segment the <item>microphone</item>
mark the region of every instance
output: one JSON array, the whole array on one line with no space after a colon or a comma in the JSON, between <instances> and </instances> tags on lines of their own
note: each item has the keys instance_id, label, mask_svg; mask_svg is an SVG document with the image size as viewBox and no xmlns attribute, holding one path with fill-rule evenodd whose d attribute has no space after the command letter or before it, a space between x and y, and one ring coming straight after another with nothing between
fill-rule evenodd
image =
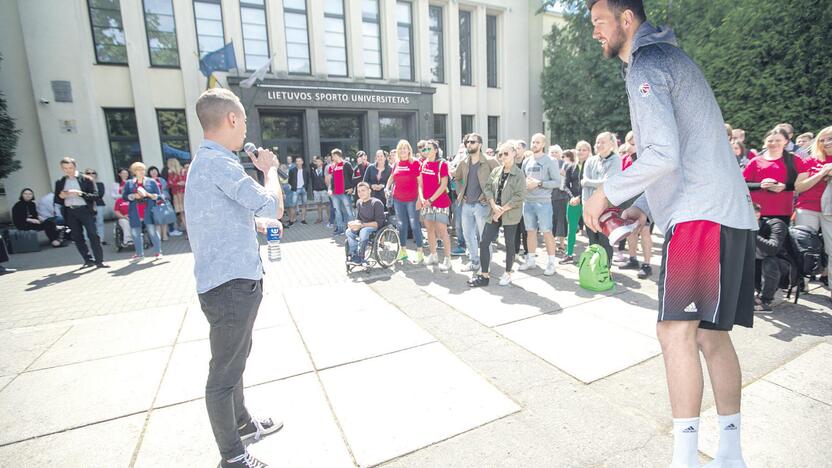
<instances>
[{"instance_id":1,"label":"microphone","mask_svg":"<svg viewBox=\"0 0 832 468\"><path fill-rule=\"evenodd\" d=\"M253 143L249 142L245 143L244 148L243 148L245 152L251 155L252 153L256 158L258 152L256 147Z\"/></svg>"}]
</instances>

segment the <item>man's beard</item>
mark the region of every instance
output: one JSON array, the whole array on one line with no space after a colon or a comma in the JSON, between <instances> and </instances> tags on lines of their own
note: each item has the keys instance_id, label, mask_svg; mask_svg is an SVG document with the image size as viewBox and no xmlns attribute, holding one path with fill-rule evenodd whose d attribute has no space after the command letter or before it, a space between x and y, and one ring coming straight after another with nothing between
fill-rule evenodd
<instances>
[{"instance_id":1,"label":"man's beard","mask_svg":"<svg viewBox=\"0 0 832 468\"><path fill-rule=\"evenodd\" d=\"M622 29L619 27L616 32L615 42L608 41L607 46L604 50L603 53L606 58L614 58L618 56L626 40Z\"/></svg>"},{"instance_id":2,"label":"man's beard","mask_svg":"<svg viewBox=\"0 0 832 468\"><path fill-rule=\"evenodd\" d=\"M469 149L467 150L468 154L475 154L479 152L479 149Z\"/></svg>"}]
</instances>

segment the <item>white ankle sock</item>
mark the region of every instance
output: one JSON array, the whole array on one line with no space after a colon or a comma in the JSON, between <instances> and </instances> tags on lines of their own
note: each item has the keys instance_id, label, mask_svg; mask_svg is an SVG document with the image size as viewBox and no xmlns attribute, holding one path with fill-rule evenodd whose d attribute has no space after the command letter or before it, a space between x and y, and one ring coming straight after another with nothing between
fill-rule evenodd
<instances>
[{"instance_id":1,"label":"white ankle sock","mask_svg":"<svg viewBox=\"0 0 832 468\"><path fill-rule=\"evenodd\" d=\"M745 468L746 466L742 456L740 442L741 422L740 413L723 416L718 415L718 422L720 431L719 446L717 453L716 458L705 466L711 468Z\"/></svg>"},{"instance_id":2,"label":"white ankle sock","mask_svg":"<svg viewBox=\"0 0 832 468\"><path fill-rule=\"evenodd\" d=\"M557 257L554 255L550 255L549 254L548 259L549 264L555 264L557 260Z\"/></svg>"},{"instance_id":3,"label":"white ankle sock","mask_svg":"<svg viewBox=\"0 0 832 468\"><path fill-rule=\"evenodd\" d=\"M699 467L698 454L698 440L699 418L693 418L673 419L673 431L674 441L673 458L671 464L671 468L682 468Z\"/></svg>"}]
</instances>

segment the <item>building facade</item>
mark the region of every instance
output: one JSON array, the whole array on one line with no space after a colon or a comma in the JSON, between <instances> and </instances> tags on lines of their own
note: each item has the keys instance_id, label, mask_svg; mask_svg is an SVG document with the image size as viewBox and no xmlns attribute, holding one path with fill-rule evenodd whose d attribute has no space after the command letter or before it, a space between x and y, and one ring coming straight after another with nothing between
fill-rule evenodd
<instances>
[{"instance_id":1,"label":"building facade","mask_svg":"<svg viewBox=\"0 0 832 468\"><path fill-rule=\"evenodd\" d=\"M59 159L74 156L81 169L94 167L105 184L114 181L116 170L138 160L161 167L168 156L188 160L203 136L192 105L208 84L200 69L200 57L232 42L237 69L215 73L220 85L238 93L248 113L248 140L279 149L280 156L300 156L308 160L337 146L350 153L394 147L398 139L438 138L446 151L454 152L463 134L477 130L492 148L501 138L527 137L544 128L540 86L544 38L557 14L537 14L537 1L524 0L4 0L0 9L0 88L7 98L9 112L22 132L16 155L23 167L3 182L6 196L0 196L0 217L6 218L22 187L32 187L38 196L48 192L60 174ZM266 77L251 88L239 83L272 58Z\"/></svg>"}]
</instances>

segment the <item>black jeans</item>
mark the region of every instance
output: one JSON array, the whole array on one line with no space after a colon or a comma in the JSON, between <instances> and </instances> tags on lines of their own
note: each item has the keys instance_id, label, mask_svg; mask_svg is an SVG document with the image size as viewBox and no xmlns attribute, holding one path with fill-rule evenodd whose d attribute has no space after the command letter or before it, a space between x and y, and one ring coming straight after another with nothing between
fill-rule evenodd
<instances>
[{"instance_id":1,"label":"black jeans","mask_svg":"<svg viewBox=\"0 0 832 468\"><path fill-rule=\"evenodd\" d=\"M762 259L757 259L755 263L755 283L756 289L760 291L760 299L765 302L770 302L774 299L774 295L781 283L784 277L790 273L790 266L787 260L776 257L765 257Z\"/></svg>"},{"instance_id":2,"label":"black jeans","mask_svg":"<svg viewBox=\"0 0 832 468\"><path fill-rule=\"evenodd\" d=\"M518 230L519 234L515 236L513 244L515 253L520 251L521 241L525 253L528 254L529 253L528 244L528 236L523 216L519 222L517 232Z\"/></svg>"},{"instance_id":3,"label":"black jeans","mask_svg":"<svg viewBox=\"0 0 832 468\"><path fill-rule=\"evenodd\" d=\"M60 234L54 221L50 219L46 219L39 224L27 223L23 230L38 231L44 231L48 238L50 242L57 240L60 240Z\"/></svg>"},{"instance_id":4,"label":"black jeans","mask_svg":"<svg viewBox=\"0 0 832 468\"><path fill-rule=\"evenodd\" d=\"M604 248L608 256L608 261L610 265L613 259L613 250L608 238L604 234L600 232L596 232L588 228L587 227L586 234L587 232L588 241L589 245L597 244Z\"/></svg>"},{"instance_id":5,"label":"black jeans","mask_svg":"<svg viewBox=\"0 0 832 468\"><path fill-rule=\"evenodd\" d=\"M497 223L491 222L487 222L484 227L482 236L479 247L480 262L483 273L489 273L490 265L490 246L497 238L502 222L498 221ZM515 242L518 225L510 225L508 226L503 226L505 239L506 251L506 272L511 272L515 255Z\"/></svg>"},{"instance_id":6,"label":"black jeans","mask_svg":"<svg viewBox=\"0 0 832 468\"><path fill-rule=\"evenodd\" d=\"M209 366L209 373L206 385L206 405L213 433L222 457L227 460L242 454L245 450L237 430L252 418L245 407L243 391L243 375L252 345L252 331L262 297L262 280L234 279L199 295L200 305L210 325L209 341L212 355Z\"/></svg>"},{"instance_id":7,"label":"black jeans","mask_svg":"<svg viewBox=\"0 0 832 468\"><path fill-rule=\"evenodd\" d=\"M97 234L95 213L86 206L82 206L74 208L66 207L65 212L66 222L71 231L71 237L75 244L78 251L86 263L91 260L89 250L84 239L84 233L82 229L86 230L86 234L90 241L95 263L103 263L103 252L98 234Z\"/></svg>"}]
</instances>

